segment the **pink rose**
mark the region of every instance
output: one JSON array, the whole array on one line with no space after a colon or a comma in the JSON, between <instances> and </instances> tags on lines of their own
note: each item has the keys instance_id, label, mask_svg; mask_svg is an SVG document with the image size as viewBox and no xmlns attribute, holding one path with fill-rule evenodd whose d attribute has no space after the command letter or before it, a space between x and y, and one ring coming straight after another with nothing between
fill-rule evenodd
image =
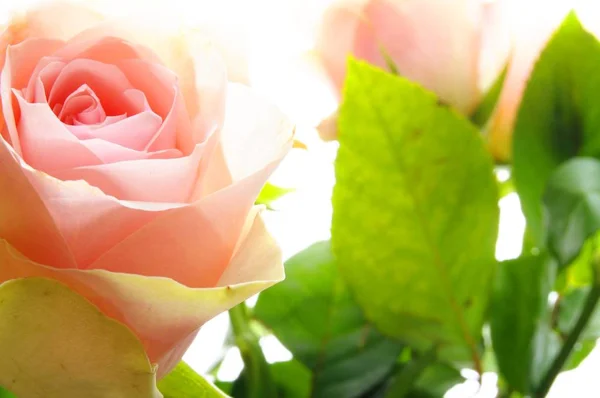
<instances>
[{"instance_id":1,"label":"pink rose","mask_svg":"<svg viewBox=\"0 0 600 398\"><path fill-rule=\"evenodd\" d=\"M503 41L495 7L481 0L343 0L335 3L325 13L317 41L316 49L333 83L341 90L345 76L347 57L351 54L385 69L389 69L382 49L387 54L401 75L419 83L465 114L473 112L482 98L482 85L489 85L503 66L508 50L508 43ZM324 139L335 139L335 117L321 125L320 132ZM488 51L491 44L495 51Z\"/></svg>"},{"instance_id":2,"label":"pink rose","mask_svg":"<svg viewBox=\"0 0 600 398\"><path fill-rule=\"evenodd\" d=\"M526 84L540 53L544 48L554 32L565 18L568 12L574 8L585 27L598 36L600 32L600 23L597 2L586 0L582 1L560 0L550 2L543 0L502 0L500 5L505 27L508 31L512 40L512 56L502 93L499 99L497 110L493 116L489 128L490 147L495 157L501 160L507 160L511 158L513 128L521 100ZM541 8L545 12L539 12Z\"/></svg>"},{"instance_id":3,"label":"pink rose","mask_svg":"<svg viewBox=\"0 0 600 398\"><path fill-rule=\"evenodd\" d=\"M291 146L293 128L277 110L256 98L246 87L228 82L220 59L202 39L189 35L169 35L135 26L131 20L113 23L84 8L54 3L13 19L0 35L0 85L2 117L0 127L0 282L22 277L39 276L57 279L94 303L104 313L128 326L142 342L151 362L159 365L158 378L168 372L180 359L201 326L212 317L284 278L280 251L266 230L254 202L261 188Z\"/></svg>"}]
</instances>

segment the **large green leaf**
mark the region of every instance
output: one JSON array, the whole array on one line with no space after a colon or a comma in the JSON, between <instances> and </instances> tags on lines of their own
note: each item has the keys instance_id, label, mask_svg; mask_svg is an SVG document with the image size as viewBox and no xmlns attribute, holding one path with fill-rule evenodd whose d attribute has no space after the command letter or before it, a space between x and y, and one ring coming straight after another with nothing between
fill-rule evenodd
<instances>
[{"instance_id":1,"label":"large green leaf","mask_svg":"<svg viewBox=\"0 0 600 398\"><path fill-rule=\"evenodd\" d=\"M529 392L539 381L560 348L560 340L550 327L550 313L547 303L553 283L555 270L552 262L546 254L538 256L527 256L503 262L499 266L494 285L490 319L493 346L497 363L501 374L512 388L523 393Z\"/></svg>"},{"instance_id":2,"label":"large green leaf","mask_svg":"<svg viewBox=\"0 0 600 398\"><path fill-rule=\"evenodd\" d=\"M400 338L423 351L438 345L442 359L470 361L479 369L479 342L485 312L488 305L495 259L494 254L498 220L497 191L491 159L486 151L478 130L464 118L439 103L434 95L408 80L388 74L365 63L350 61L340 119L339 150L336 162L336 183L333 196L332 244L343 274L365 314L386 334Z\"/></svg>"},{"instance_id":3,"label":"large green leaf","mask_svg":"<svg viewBox=\"0 0 600 398\"><path fill-rule=\"evenodd\" d=\"M22 398L108 397L157 398L162 396L156 388L155 369L150 363L139 340L123 325L105 316L92 304L60 283L52 280L40 278L26 278L4 282L0 287L0 352L2 356L0 363L0 384Z\"/></svg>"},{"instance_id":4,"label":"large green leaf","mask_svg":"<svg viewBox=\"0 0 600 398\"><path fill-rule=\"evenodd\" d=\"M574 13L570 13L541 54L533 70L523 96L515 125L513 159L515 184L520 196L522 207L532 234L538 244L542 243L543 233L541 200L548 179L555 168L564 161L576 155L600 156L600 112L596 111L600 108L600 45L594 37L583 29Z\"/></svg>"},{"instance_id":5,"label":"large green leaf","mask_svg":"<svg viewBox=\"0 0 600 398\"><path fill-rule=\"evenodd\" d=\"M400 344L383 337L367 322L338 274L336 264L331 254L329 242L320 242L301 252L286 262L286 280L261 294L254 310L256 318L267 325L296 358L312 371L312 397L358 397L382 380L391 370L402 348Z\"/></svg>"},{"instance_id":6,"label":"large green leaf","mask_svg":"<svg viewBox=\"0 0 600 398\"><path fill-rule=\"evenodd\" d=\"M165 398L219 398L228 397L224 393L220 391L213 385L197 373L184 362L180 362L172 371L158 382L158 388Z\"/></svg>"}]
</instances>

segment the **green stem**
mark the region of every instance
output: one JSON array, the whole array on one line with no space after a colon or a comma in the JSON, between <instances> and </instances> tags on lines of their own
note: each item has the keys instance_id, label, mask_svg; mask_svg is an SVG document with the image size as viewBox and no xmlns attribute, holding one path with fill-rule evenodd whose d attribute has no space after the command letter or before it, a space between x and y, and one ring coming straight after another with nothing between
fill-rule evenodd
<instances>
[{"instance_id":1,"label":"green stem","mask_svg":"<svg viewBox=\"0 0 600 398\"><path fill-rule=\"evenodd\" d=\"M229 310L229 316L236 343L240 351L244 364L245 391L248 398L274 398L278 395L271 376L269 368L259 343L259 338L250 326L251 315L249 309L244 302Z\"/></svg>"},{"instance_id":2,"label":"green stem","mask_svg":"<svg viewBox=\"0 0 600 398\"><path fill-rule=\"evenodd\" d=\"M550 368L535 391L534 397L539 398L545 397L549 391L555 379L563 368L573 349L587 325L591 317L600 298L600 284L596 281L587 297L583 308L574 327L568 335L557 356L554 360Z\"/></svg>"}]
</instances>

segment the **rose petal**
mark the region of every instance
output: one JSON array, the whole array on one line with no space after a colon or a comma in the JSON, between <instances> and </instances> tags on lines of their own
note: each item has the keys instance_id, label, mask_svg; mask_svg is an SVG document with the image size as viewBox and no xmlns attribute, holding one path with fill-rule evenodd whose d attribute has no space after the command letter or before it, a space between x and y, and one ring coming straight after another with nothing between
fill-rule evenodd
<instances>
[{"instance_id":1,"label":"rose petal","mask_svg":"<svg viewBox=\"0 0 600 398\"><path fill-rule=\"evenodd\" d=\"M340 93L345 79L347 58L353 51L356 31L361 21L363 8L368 0L354 0L352 1L338 2L326 10L323 17L317 37L316 50L336 87Z\"/></svg>"},{"instance_id":2,"label":"rose petal","mask_svg":"<svg viewBox=\"0 0 600 398\"><path fill-rule=\"evenodd\" d=\"M365 22L360 24L356 33L353 51L357 57L367 60L387 69L387 64L381 53L383 47L395 64L400 74L423 85L466 114L470 113L479 101L478 78L483 10L481 0L463 0L450 2L437 0L417 0L398 2L391 2L384 0L370 0L363 10Z\"/></svg>"},{"instance_id":3,"label":"rose petal","mask_svg":"<svg viewBox=\"0 0 600 398\"><path fill-rule=\"evenodd\" d=\"M18 109L14 105L14 100L11 93L12 88L25 88L30 77L39 59L43 56L62 45L62 42L43 39L31 39L14 46L11 46L6 49L6 61L0 75L0 96L6 129L4 137L14 147L18 154L21 154L21 146L17 130L16 123L19 117Z\"/></svg>"},{"instance_id":4,"label":"rose petal","mask_svg":"<svg viewBox=\"0 0 600 398\"><path fill-rule=\"evenodd\" d=\"M0 236L4 239L10 240L11 244L34 260L59 268L76 268L74 258L54 221L34 188L29 182L16 155L5 141L0 138L0 193Z\"/></svg>"},{"instance_id":5,"label":"rose petal","mask_svg":"<svg viewBox=\"0 0 600 398\"><path fill-rule=\"evenodd\" d=\"M197 183L200 161L207 143L197 145L191 155L182 157L168 159L150 159L123 161L113 163L57 170L52 173L56 178L63 180L84 180L93 186L100 188L104 193L122 200L177 203L186 203Z\"/></svg>"},{"instance_id":6,"label":"rose petal","mask_svg":"<svg viewBox=\"0 0 600 398\"><path fill-rule=\"evenodd\" d=\"M47 95L60 73L66 64L58 59L53 57L42 57L38 63L31 77L27 87L24 93L24 97L28 102L43 103L47 103Z\"/></svg>"},{"instance_id":7,"label":"rose petal","mask_svg":"<svg viewBox=\"0 0 600 398\"><path fill-rule=\"evenodd\" d=\"M124 147L101 139L92 138L81 141L81 144L87 148L92 152L105 164L134 160L153 159L168 159L179 158L184 156L178 149L172 149L154 152L139 151Z\"/></svg>"},{"instance_id":8,"label":"rose petal","mask_svg":"<svg viewBox=\"0 0 600 398\"><path fill-rule=\"evenodd\" d=\"M85 268L102 254L169 208L153 211L133 206L109 196L84 181L62 181L40 172L25 170L26 176L41 198L60 233L73 254L78 268ZM31 252L23 250L24 254L31 258Z\"/></svg>"},{"instance_id":9,"label":"rose petal","mask_svg":"<svg viewBox=\"0 0 600 398\"><path fill-rule=\"evenodd\" d=\"M73 134L81 139L96 138L100 139L131 149L138 151L143 151L150 141L159 130L162 124L162 119L157 115L151 111L146 111L118 121L100 127L84 125L72 126L66 126Z\"/></svg>"},{"instance_id":10,"label":"rose petal","mask_svg":"<svg viewBox=\"0 0 600 398\"><path fill-rule=\"evenodd\" d=\"M18 129L22 147L23 157L27 163L36 169L49 172L53 170L58 170L85 165L101 164L101 160L79 141L54 114L47 104L27 103L17 92L13 92L18 101L21 114Z\"/></svg>"},{"instance_id":11,"label":"rose petal","mask_svg":"<svg viewBox=\"0 0 600 398\"><path fill-rule=\"evenodd\" d=\"M136 88L145 93L151 108L164 118L163 124L155 136L145 148L149 151L154 151L176 147L186 154L193 150L194 144L191 123L184 104L185 99L177 87L177 76L162 66L145 62L140 60L129 60L118 63L119 67Z\"/></svg>"},{"instance_id":12,"label":"rose petal","mask_svg":"<svg viewBox=\"0 0 600 398\"><path fill-rule=\"evenodd\" d=\"M140 338L151 361L159 364L158 374L159 378L171 370L178 358L176 354L184 351L192 335L206 322L215 316L284 278L280 251L265 229L258 216L246 240L230 263L231 275L236 275L235 270L245 270L242 275L255 277L249 280L233 278L227 279L235 283L209 288L192 289L166 278L156 278L114 273L101 270L60 270L44 266L31 261L16 251L6 242L0 240L0 281L31 276L47 277L59 280L92 302L105 314L125 324Z\"/></svg>"},{"instance_id":13,"label":"rose petal","mask_svg":"<svg viewBox=\"0 0 600 398\"><path fill-rule=\"evenodd\" d=\"M196 87L196 77L194 61L190 55L192 50L185 35L178 32L173 32L159 26L123 18L105 22L82 32L70 41L74 43L102 38L107 36L118 37L132 43L138 44L140 48L150 49L142 59L155 63L158 59L179 78L181 91L184 98L187 112L193 117L198 108L198 91Z\"/></svg>"},{"instance_id":14,"label":"rose petal","mask_svg":"<svg viewBox=\"0 0 600 398\"><path fill-rule=\"evenodd\" d=\"M62 104L70 94L84 84L89 86L96 94L100 99L107 115L134 114L137 109L131 99L123 94L125 91L133 88L131 84L123 73L117 66L106 64L100 62L87 59L76 59L67 64L61 71L56 80L49 93L48 102L51 107L58 103Z\"/></svg>"},{"instance_id":15,"label":"rose petal","mask_svg":"<svg viewBox=\"0 0 600 398\"><path fill-rule=\"evenodd\" d=\"M230 83L228 87L225 123L222 130L222 143L226 162L234 181L240 180L262 169L269 160L280 158L291 149L294 127L287 118L278 108L262 98L257 96L249 87L236 83Z\"/></svg>"},{"instance_id":16,"label":"rose petal","mask_svg":"<svg viewBox=\"0 0 600 398\"><path fill-rule=\"evenodd\" d=\"M54 55L63 59L70 61L77 59L89 59L108 64L116 64L120 61L130 59L146 59L152 62L160 62L160 60L148 49L127 41L119 37L105 36L95 37L88 40L83 40L83 34L71 39L60 49Z\"/></svg>"},{"instance_id":17,"label":"rose petal","mask_svg":"<svg viewBox=\"0 0 600 398\"><path fill-rule=\"evenodd\" d=\"M82 123L93 124L101 123L106 119L106 114L99 99L90 87L84 84L68 96L58 115L59 120L63 121L69 118L74 122L76 120Z\"/></svg>"},{"instance_id":18,"label":"rose petal","mask_svg":"<svg viewBox=\"0 0 600 398\"><path fill-rule=\"evenodd\" d=\"M111 271L151 276L164 276L191 287L207 287L214 286L224 271L231 257L247 217L260 190L281 159L277 159L259 172L241 181L188 206L175 209L158 217L134 233L107 252L90 266L91 269L103 269Z\"/></svg>"},{"instance_id":19,"label":"rose petal","mask_svg":"<svg viewBox=\"0 0 600 398\"><path fill-rule=\"evenodd\" d=\"M195 83L198 94L198 108L190 115L195 115L194 120L194 142L198 143L203 141L214 131L223 126L225 115L226 100L228 76L228 71L219 52L214 48L203 43L199 42L193 46L193 52L196 68L196 79Z\"/></svg>"}]
</instances>

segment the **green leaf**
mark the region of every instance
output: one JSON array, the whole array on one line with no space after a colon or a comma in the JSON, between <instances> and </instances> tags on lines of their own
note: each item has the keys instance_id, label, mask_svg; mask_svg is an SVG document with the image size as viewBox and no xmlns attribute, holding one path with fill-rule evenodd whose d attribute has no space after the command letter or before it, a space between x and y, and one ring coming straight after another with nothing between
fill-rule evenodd
<instances>
[{"instance_id":1,"label":"green leaf","mask_svg":"<svg viewBox=\"0 0 600 398\"><path fill-rule=\"evenodd\" d=\"M498 268L494 286L490 316L491 336L496 359L500 372L510 386L519 392L527 393L539 380L560 348L560 341L550 328L550 312L548 308L548 296L554 282L554 267L547 254L538 256L525 256L517 259L502 262Z\"/></svg>"},{"instance_id":2,"label":"green leaf","mask_svg":"<svg viewBox=\"0 0 600 398\"><path fill-rule=\"evenodd\" d=\"M312 373L303 364L293 358L292 360L284 362L279 362L271 365L270 369L274 380L278 388L280 397L291 398L309 398L311 395L311 383Z\"/></svg>"},{"instance_id":3,"label":"green leaf","mask_svg":"<svg viewBox=\"0 0 600 398\"><path fill-rule=\"evenodd\" d=\"M312 384L311 397L357 397L381 381L391 370L402 348L400 344L383 337L365 319L337 272L337 267L330 250L330 242L320 242L299 253L286 262L287 280L260 294L255 310L255 317L272 329L274 333L293 354L295 358L312 371Z\"/></svg>"},{"instance_id":4,"label":"green leaf","mask_svg":"<svg viewBox=\"0 0 600 398\"><path fill-rule=\"evenodd\" d=\"M294 191L294 189L280 187L267 182L262 189L256 201L256 204L263 205L267 206L268 209L272 209L273 203L282 197L289 193Z\"/></svg>"},{"instance_id":5,"label":"green leaf","mask_svg":"<svg viewBox=\"0 0 600 398\"><path fill-rule=\"evenodd\" d=\"M408 80L388 74L363 62L350 61L340 119L339 149L336 164L336 184L333 195L332 245L339 262L342 273L367 317L384 333L401 339L424 351L439 345L442 360L469 360L476 369L480 368L479 342L495 264L494 254L498 223L497 188L491 160L477 129L464 118L439 103L434 95Z\"/></svg>"},{"instance_id":6,"label":"green leaf","mask_svg":"<svg viewBox=\"0 0 600 398\"><path fill-rule=\"evenodd\" d=\"M473 113L471 119L474 124L480 127L484 127L489 120L495 109L499 98L502 91L509 67L509 63L507 63L501 72L496 78L491 86L486 93L484 97Z\"/></svg>"},{"instance_id":7,"label":"green leaf","mask_svg":"<svg viewBox=\"0 0 600 398\"><path fill-rule=\"evenodd\" d=\"M544 196L544 200L549 248L563 266L572 262L578 255L584 246L585 242L594 235L600 228L600 173L600 161L592 158L575 158L561 165L551 176Z\"/></svg>"},{"instance_id":8,"label":"green leaf","mask_svg":"<svg viewBox=\"0 0 600 398\"><path fill-rule=\"evenodd\" d=\"M9 391L5 389L1 386L0 387L0 398L16 398L16 396Z\"/></svg>"},{"instance_id":9,"label":"green leaf","mask_svg":"<svg viewBox=\"0 0 600 398\"><path fill-rule=\"evenodd\" d=\"M576 344L566 365L564 371L572 370L577 368L586 357L593 351L596 346L596 340L582 340Z\"/></svg>"},{"instance_id":10,"label":"green leaf","mask_svg":"<svg viewBox=\"0 0 600 398\"><path fill-rule=\"evenodd\" d=\"M462 383L464 379L461 375L460 371L449 365L440 363L428 367L421 375L415 383L415 392L411 393L410 397L417 397L416 392L418 392L422 397L433 398L443 397L447 391L458 384Z\"/></svg>"},{"instance_id":11,"label":"green leaf","mask_svg":"<svg viewBox=\"0 0 600 398\"><path fill-rule=\"evenodd\" d=\"M522 208L535 241L539 244L543 241L542 207L541 199L548 180L554 169L569 158L579 155L600 156L600 112L596 112L600 105L600 45L594 36L584 30L573 12L565 20L542 52L533 70L523 96L514 129L513 167L516 187L521 199Z\"/></svg>"},{"instance_id":12,"label":"green leaf","mask_svg":"<svg viewBox=\"0 0 600 398\"><path fill-rule=\"evenodd\" d=\"M224 393L220 391L211 383L198 374L184 362L180 362L172 371L158 382L158 388L165 398L211 398L228 397Z\"/></svg>"},{"instance_id":13,"label":"green leaf","mask_svg":"<svg viewBox=\"0 0 600 398\"><path fill-rule=\"evenodd\" d=\"M580 288L571 291L560 300L557 324L558 330L564 335L568 334L573 328L580 314L586 299L590 291L590 287ZM600 338L600 306L594 312L581 336L582 339L595 341Z\"/></svg>"},{"instance_id":14,"label":"green leaf","mask_svg":"<svg viewBox=\"0 0 600 398\"><path fill-rule=\"evenodd\" d=\"M40 278L25 278L4 282L0 287L0 348L3 357L0 363L0 383L21 398L108 397L157 398L162 396L156 388L155 368L150 364L141 342L123 325L105 316L88 301L57 281Z\"/></svg>"}]
</instances>

